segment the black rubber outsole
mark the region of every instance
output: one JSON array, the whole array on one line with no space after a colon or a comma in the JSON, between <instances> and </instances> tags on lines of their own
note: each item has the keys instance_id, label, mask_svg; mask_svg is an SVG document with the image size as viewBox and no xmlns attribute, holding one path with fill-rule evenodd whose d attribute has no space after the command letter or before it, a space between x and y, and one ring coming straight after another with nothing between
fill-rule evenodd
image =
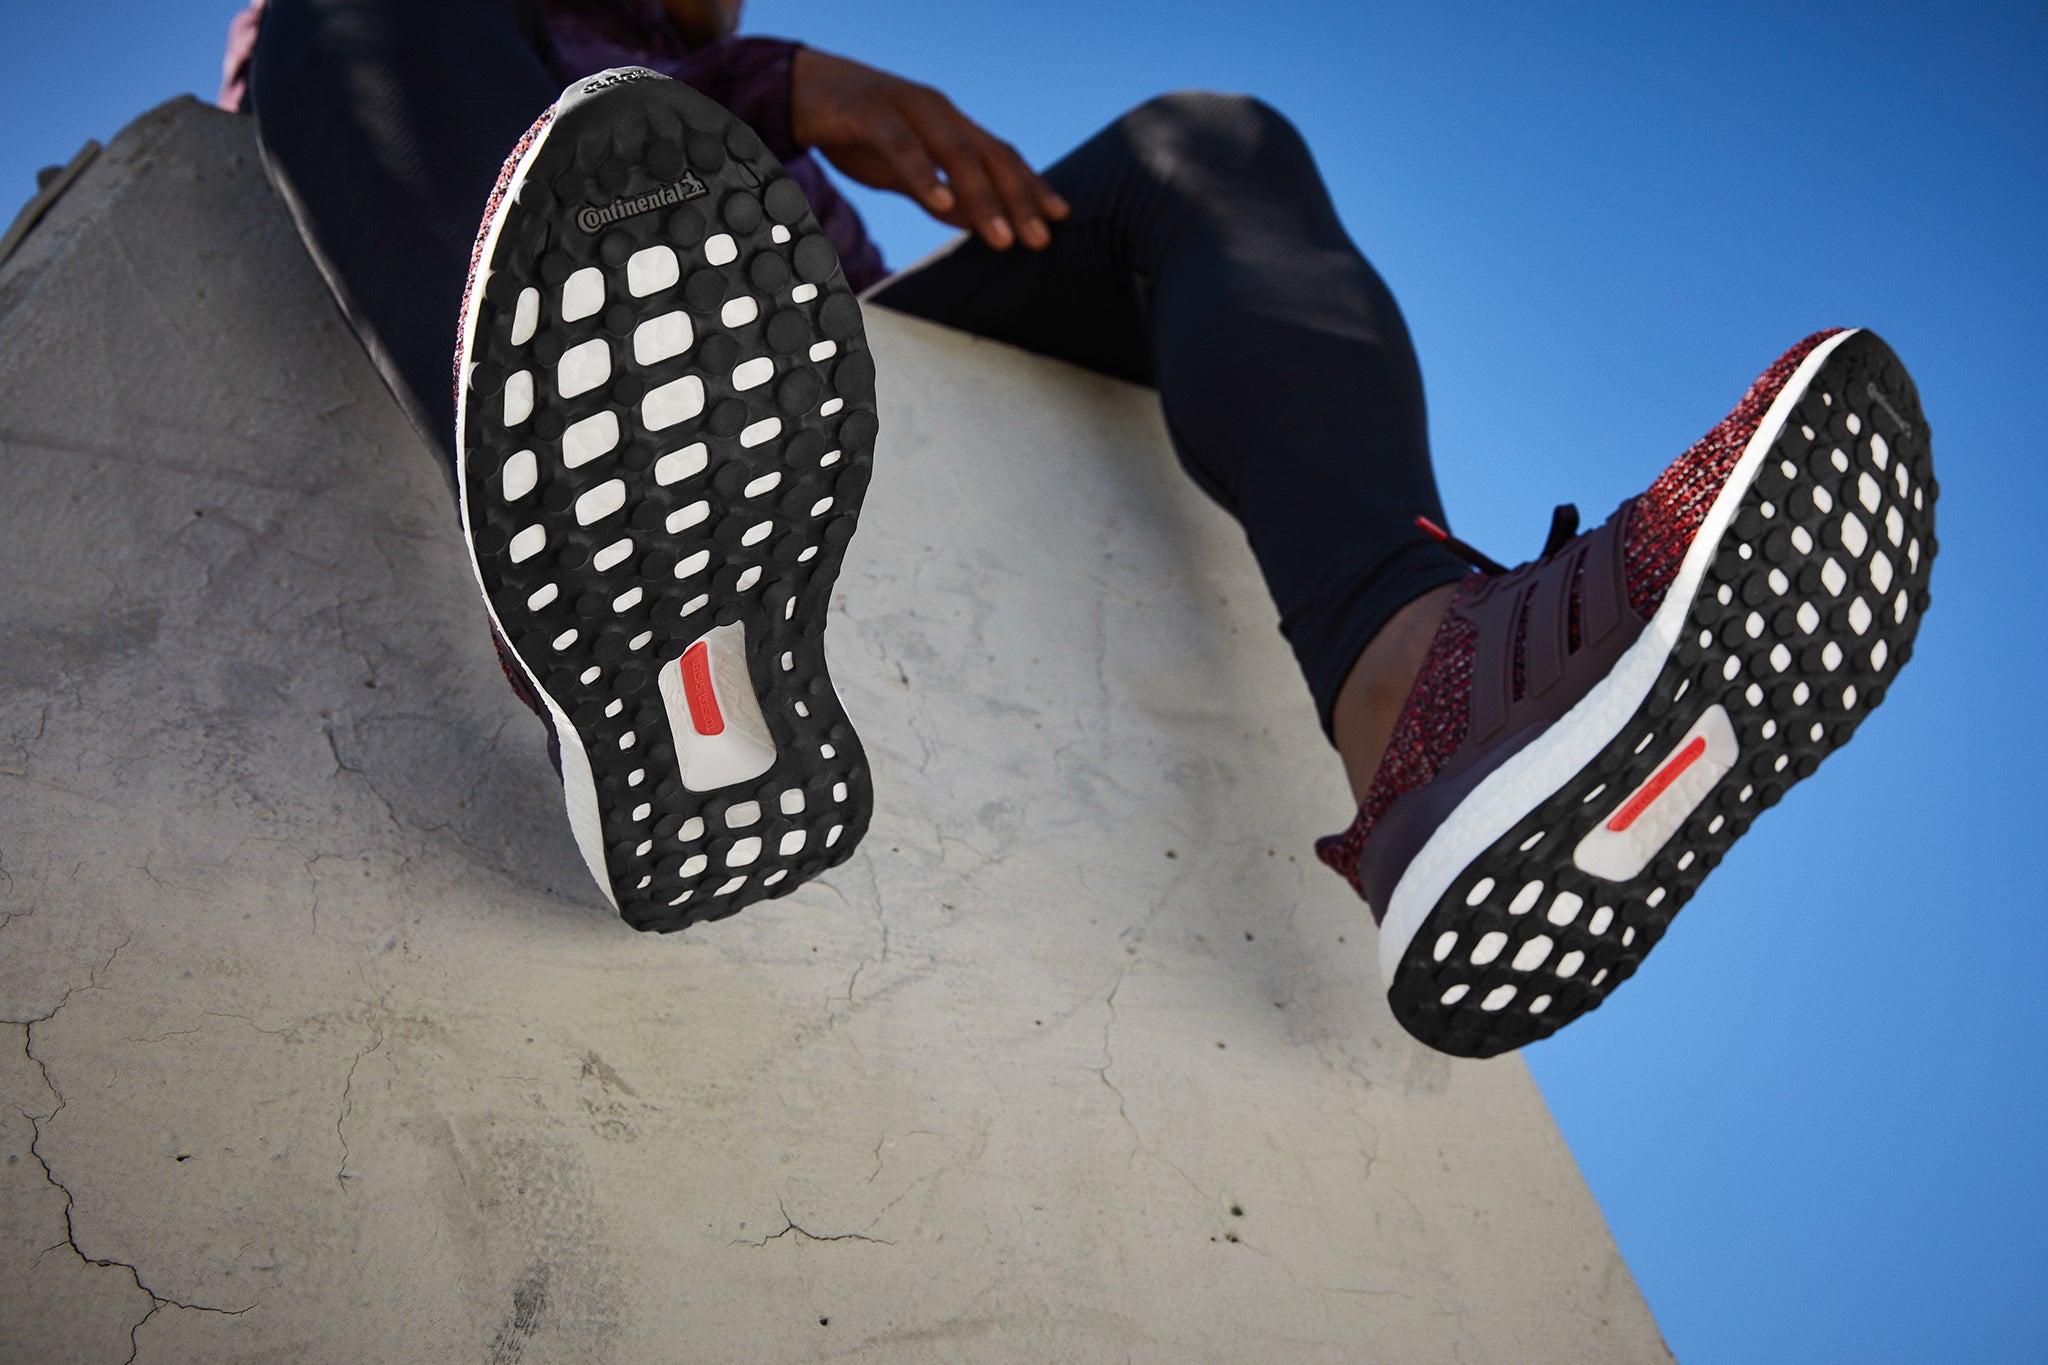
<instances>
[{"instance_id":1,"label":"black rubber outsole","mask_svg":"<svg viewBox=\"0 0 2048 1365\"><path fill-rule=\"evenodd\" d=\"M871 819L872 791L866 757L827 674L823 640L829 600L870 474L875 431L874 371L856 300L800 189L742 121L686 86L644 73L609 73L571 88L506 198L470 336L460 479L477 573L507 642L569 723L588 758L608 886L625 922L644 930L673 931L785 893L849 856ZM756 779L706 793L685 789L657 675L711 628L738 622L746 629L748 671L777 755ZM643 400L692 376L702 387L698 411L650 430ZM605 343L602 381L565 398L557 367L574 346L593 375L594 339ZM567 287L594 268L603 294L589 315L566 319ZM571 468L564 457L602 445L606 413L616 424L615 444Z\"/></svg>"},{"instance_id":2,"label":"black rubber outsole","mask_svg":"<svg viewBox=\"0 0 2048 1365\"><path fill-rule=\"evenodd\" d=\"M1388 992L1396 1018L1419 1040L1455 1056L1488 1057L1537 1041L1598 1006L1633 973L1704 879L1755 819L1849 739L1907 660L1929 599L1936 496L1927 427L1912 380L1887 345L1867 331L1850 336L1821 364L1756 473L1695 595L1687 625L1644 704L1606 749L1460 872L1411 939ZM1719 702L1734 722L1741 756L1636 878L1618 883L1587 874L1573 860L1578 841L1653 773L1708 708Z\"/></svg>"}]
</instances>

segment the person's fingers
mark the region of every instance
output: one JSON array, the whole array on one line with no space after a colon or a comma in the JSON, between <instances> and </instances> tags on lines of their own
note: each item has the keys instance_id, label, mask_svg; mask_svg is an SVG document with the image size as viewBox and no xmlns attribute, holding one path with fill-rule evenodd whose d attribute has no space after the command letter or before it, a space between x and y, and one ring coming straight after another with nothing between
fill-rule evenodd
<instances>
[{"instance_id":1,"label":"person's fingers","mask_svg":"<svg viewBox=\"0 0 2048 1365\"><path fill-rule=\"evenodd\" d=\"M1032 185L1035 175L1012 146L978 130L979 149L985 168L1005 215L1016 228L1019 239L1032 250L1042 249L1050 243L1050 233L1041 213Z\"/></svg>"},{"instance_id":2,"label":"person's fingers","mask_svg":"<svg viewBox=\"0 0 2048 1365\"><path fill-rule=\"evenodd\" d=\"M1002 198L992 180L978 148L965 136L949 136L936 154L959 201L961 213L990 246L998 250L1007 249L1015 241L1015 226L1005 212Z\"/></svg>"},{"instance_id":3,"label":"person's fingers","mask_svg":"<svg viewBox=\"0 0 2048 1365\"><path fill-rule=\"evenodd\" d=\"M1068 202L1041 177L1033 174L1032 182L1042 215L1054 222L1063 221L1070 216L1071 208Z\"/></svg>"},{"instance_id":4,"label":"person's fingers","mask_svg":"<svg viewBox=\"0 0 2048 1365\"><path fill-rule=\"evenodd\" d=\"M893 115L878 119L870 131L876 146L899 177L902 191L916 199L934 215L945 216L953 214L958 207L958 197L941 176L939 167L927 151L926 141L908 124Z\"/></svg>"},{"instance_id":5,"label":"person's fingers","mask_svg":"<svg viewBox=\"0 0 2048 1365\"><path fill-rule=\"evenodd\" d=\"M1014 244L1017 235L972 133L979 131L942 96L935 92L912 113L913 128L923 138L926 152L942 169L958 203L958 214L994 249L1003 250Z\"/></svg>"}]
</instances>

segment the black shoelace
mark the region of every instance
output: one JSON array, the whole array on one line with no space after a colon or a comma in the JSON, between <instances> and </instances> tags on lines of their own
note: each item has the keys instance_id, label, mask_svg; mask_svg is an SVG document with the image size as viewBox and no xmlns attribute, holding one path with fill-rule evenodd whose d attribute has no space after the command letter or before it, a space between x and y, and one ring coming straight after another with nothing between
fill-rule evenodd
<instances>
[{"instance_id":1,"label":"black shoelace","mask_svg":"<svg viewBox=\"0 0 2048 1365\"><path fill-rule=\"evenodd\" d=\"M1511 572L1508 568L1459 538L1426 516L1419 514L1414 519L1417 527L1483 573L1498 576ZM1539 560L1547 560L1572 539L1578 529L1579 515L1575 504L1558 504L1554 509L1550 529Z\"/></svg>"}]
</instances>

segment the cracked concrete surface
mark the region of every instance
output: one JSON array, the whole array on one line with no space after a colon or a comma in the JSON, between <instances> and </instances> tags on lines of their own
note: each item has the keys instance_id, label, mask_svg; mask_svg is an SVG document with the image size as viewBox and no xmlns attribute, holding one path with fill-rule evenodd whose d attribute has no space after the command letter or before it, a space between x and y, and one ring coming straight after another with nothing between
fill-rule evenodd
<instances>
[{"instance_id":1,"label":"cracked concrete surface","mask_svg":"<svg viewBox=\"0 0 2048 1365\"><path fill-rule=\"evenodd\" d=\"M343 1362L1239 1360L1483 1362L1668 1360L1657 1331L1520 1062L1456 1063L1411 1044L1380 1003L1370 921L1307 851L1348 805L1239 534L1178 475L1148 394L896 317L874 316L885 428L867 519L846 566L831 643L840 687L873 755L880 811L858 856L799 894L671 939L636 936L604 909L571 847L539 730L498 676L441 477L347 334L260 177L245 122L181 101L143 118L106 151L0 272L0 575L0 1016L21 1032L0 1074L0 1359Z\"/></svg>"},{"instance_id":2,"label":"cracked concrete surface","mask_svg":"<svg viewBox=\"0 0 2048 1365\"><path fill-rule=\"evenodd\" d=\"M160 1293L144 1282L140 1268L128 1261L89 1253L79 1243L75 1217L76 1201L71 1189L52 1167L42 1147L45 1124L54 1120L67 1104L51 1077L48 1063L35 1052L35 1029L53 1020L78 990L101 990L101 977L131 940L124 938L82 985L69 988L46 1013L18 1022L23 1034L22 1055L35 1070L46 1097L20 1096L17 1110L29 1126L28 1152L47 1186L61 1196L63 1241L38 1249L29 1267L38 1270L45 1257L65 1247L81 1266L99 1270L125 1271L134 1288L146 1297L147 1307L127 1327L128 1353L123 1359L134 1360L139 1349L136 1333L164 1308L238 1316L247 1308L231 1309L186 1302ZM20 1359L31 1359L47 1348L25 1339ZM18 1154L9 1152L10 1165L19 1163Z\"/></svg>"}]
</instances>

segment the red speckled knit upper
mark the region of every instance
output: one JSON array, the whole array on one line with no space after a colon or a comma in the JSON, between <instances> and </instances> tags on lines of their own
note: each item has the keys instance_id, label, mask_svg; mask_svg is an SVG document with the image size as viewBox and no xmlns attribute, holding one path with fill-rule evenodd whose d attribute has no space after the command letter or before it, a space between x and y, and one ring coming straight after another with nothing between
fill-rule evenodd
<instances>
[{"instance_id":1,"label":"red speckled knit upper","mask_svg":"<svg viewBox=\"0 0 2048 1365\"><path fill-rule=\"evenodd\" d=\"M485 263L484 256L491 228L503 200L523 158L543 131L553 121L557 106L551 104L533 123L505 159L484 210L475 240L463 300L463 316L467 316L472 294L478 286ZM460 371L462 338L459 337L454 361L457 409L461 411L460 392L463 377ZM458 431L457 440L459 445L463 434Z\"/></svg>"},{"instance_id":2,"label":"red speckled knit upper","mask_svg":"<svg viewBox=\"0 0 2048 1365\"><path fill-rule=\"evenodd\" d=\"M1756 380L1735 408L1710 433L1667 468L1638 500L1624 538L1625 569L1631 606L1646 619L1658 608L1707 512L1777 394L1814 347L1843 329L1831 328L1815 333L1786 352Z\"/></svg>"},{"instance_id":3,"label":"red speckled knit upper","mask_svg":"<svg viewBox=\"0 0 2048 1365\"><path fill-rule=\"evenodd\" d=\"M1632 609L1645 619L1653 615L1667 593L1706 514L1776 396L1813 348L1842 329L1825 329L1788 350L1755 381L1727 418L1671 464L1632 505L1622 539L1626 585ZM1316 841L1317 856L1357 888L1356 867L1370 832L1399 797L1433 780L1466 738L1477 631L1464 616L1446 614L1397 722L1385 755L1349 829ZM1476 573L1461 585L1452 605L1462 602L1484 579Z\"/></svg>"}]
</instances>

